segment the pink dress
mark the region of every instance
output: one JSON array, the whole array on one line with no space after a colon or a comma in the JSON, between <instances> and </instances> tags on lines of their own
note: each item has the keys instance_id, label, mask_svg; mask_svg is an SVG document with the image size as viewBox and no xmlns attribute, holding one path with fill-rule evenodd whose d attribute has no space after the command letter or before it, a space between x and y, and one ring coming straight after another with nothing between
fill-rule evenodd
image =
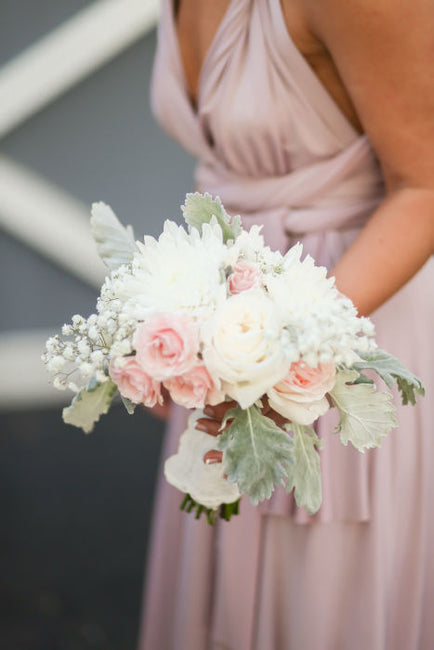
<instances>
[{"instance_id":1,"label":"pink dress","mask_svg":"<svg viewBox=\"0 0 434 650\"><path fill-rule=\"evenodd\" d=\"M415 407L398 408L399 426L378 449L361 454L331 436L335 413L321 420L320 433L326 443L321 455L323 478L323 507L311 518L282 490L277 490L270 501L255 509L244 497L239 518L211 527L179 511L181 494L160 479L150 554L140 650L432 650L434 646L434 453L430 396L433 388L432 329L434 311L432 261L419 274L373 316L379 345L397 356L424 381L428 396ZM198 159L196 189L220 196L229 211L241 214L245 228L260 222L269 245L283 250L299 239L318 262L332 268L383 197L383 182L369 140L355 131L292 42L285 26L279 0L232 0L210 48L200 75L197 112L189 101L176 36L172 0L163 0L152 93L154 110L165 129ZM185 412L174 408L162 459L174 452L185 423Z\"/></svg>"}]
</instances>

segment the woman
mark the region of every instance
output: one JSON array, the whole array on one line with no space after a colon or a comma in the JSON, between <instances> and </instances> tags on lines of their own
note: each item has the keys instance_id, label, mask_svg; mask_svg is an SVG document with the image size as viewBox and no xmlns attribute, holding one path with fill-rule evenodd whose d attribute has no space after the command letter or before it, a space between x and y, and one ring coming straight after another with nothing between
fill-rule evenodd
<instances>
[{"instance_id":1,"label":"woman","mask_svg":"<svg viewBox=\"0 0 434 650\"><path fill-rule=\"evenodd\" d=\"M230 212L241 213L245 227L262 222L269 245L284 250L296 240L335 276L338 288L352 299L361 314L373 314L378 342L423 379L429 396L433 386L430 350L434 307L432 294L434 226L434 6L430 0L404 0L395 4L384 0L212 0L164 0L153 84L153 108L164 127L197 158L196 189L219 195ZM323 418L319 432L325 443L321 456L324 502L316 516L308 517L281 489L256 510L243 499L240 517L212 529L178 511L180 494L162 483L159 490L149 566L148 591L140 650L217 650L427 650L434 647L434 533L432 464L434 460L428 399L416 408L399 409L399 426L378 449L362 455L340 445L331 434L333 414ZM164 457L173 452L186 419L181 410L173 409Z\"/></svg>"}]
</instances>

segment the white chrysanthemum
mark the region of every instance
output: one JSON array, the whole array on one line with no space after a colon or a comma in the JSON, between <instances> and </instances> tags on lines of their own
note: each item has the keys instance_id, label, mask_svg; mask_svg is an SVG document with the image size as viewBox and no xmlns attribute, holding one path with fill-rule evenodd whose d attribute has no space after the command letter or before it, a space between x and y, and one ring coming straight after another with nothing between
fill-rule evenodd
<instances>
[{"instance_id":1,"label":"white chrysanthemum","mask_svg":"<svg viewBox=\"0 0 434 650\"><path fill-rule=\"evenodd\" d=\"M313 312L322 313L329 307L336 302L337 292L334 286L334 279L327 278L327 268L315 266L313 259L309 255L301 262L302 245L298 243L283 257L282 272L267 278L266 282L270 295L273 299L284 321L292 321L294 317L297 319Z\"/></svg>"},{"instance_id":2,"label":"white chrysanthemum","mask_svg":"<svg viewBox=\"0 0 434 650\"><path fill-rule=\"evenodd\" d=\"M261 231L263 226L253 225L249 231L243 230L236 240L231 250L232 254L236 253L237 259L241 259L252 262L257 263L261 271L269 270L282 264L283 257L279 251L272 251L269 247L264 245L264 239Z\"/></svg>"},{"instance_id":3,"label":"white chrysanthemum","mask_svg":"<svg viewBox=\"0 0 434 650\"><path fill-rule=\"evenodd\" d=\"M138 244L139 253L134 256L131 270L118 274L113 274L112 288L116 296L124 302L123 312L136 319L142 319L150 309L154 311L192 311L201 316L211 311L221 292L225 292L223 271L228 251L223 242L221 228L216 224L203 224L201 235L195 228L189 233L173 222L166 220L162 234L157 241L151 237L145 237L144 244Z\"/></svg>"},{"instance_id":4,"label":"white chrysanthemum","mask_svg":"<svg viewBox=\"0 0 434 650\"><path fill-rule=\"evenodd\" d=\"M330 361L350 365L358 359L356 352L372 349L372 343L368 337L372 335L372 325L369 320L358 318L356 309L349 299L339 295L334 284L334 278L327 278L327 270L323 267L318 267L309 255L301 262L302 245L298 243L285 255L281 273L268 275L265 282L269 295L276 305L282 320L286 325L291 339L298 349L300 354L308 364L314 367L318 364Z\"/></svg>"}]
</instances>

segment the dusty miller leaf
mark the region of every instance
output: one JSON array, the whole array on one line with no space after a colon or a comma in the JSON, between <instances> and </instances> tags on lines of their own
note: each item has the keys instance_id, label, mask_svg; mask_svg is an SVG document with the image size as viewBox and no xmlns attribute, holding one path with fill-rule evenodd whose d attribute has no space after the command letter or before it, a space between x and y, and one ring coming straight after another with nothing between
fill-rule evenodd
<instances>
[{"instance_id":1,"label":"dusty miller leaf","mask_svg":"<svg viewBox=\"0 0 434 650\"><path fill-rule=\"evenodd\" d=\"M389 388L392 388L396 380L399 392L400 390L403 406L410 402L413 406L416 402L416 393L422 396L426 393L420 379L412 373L397 359L383 350L376 350L368 356L360 355L364 361L353 364L354 369L358 371L368 368L376 371L378 375L382 378Z\"/></svg>"},{"instance_id":2,"label":"dusty miller leaf","mask_svg":"<svg viewBox=\"0 0 434 650\"><path fill-rule=\"evenodd\" d=\"M83 429L84 433L89 433L93 430L95 422L99 421L100 415L107 413L117 389L116 385L110 380L106 382L89 386L79 392L74 398L70 406L63 409L62 415L64 422Z\"/></svg>"},{"instance_id":3,"label":"dusty miller leaf","mask_svg":"<svg viewBox=\"0 0 434 650\"><path fill-rule=\"evenodd\" d=\"M243 410L238 407L229 411L226 415L226 420L233 418L231 425L219 438L217 448L224 452L223 457L224 470L228 477L228 481L237 484L240 491L247 494L255 505L271 496L275 485L284 486L287 480L289 467L293 460L293 442L289 435L275 424L271 419L263 415L257 406L253 406Z\"/></svg>"},{"instance_id":4,"label":"dusty miller leaf","mask_svg":"<svg viewBox=\"0 0 434 650\"><path fill-rule=\"evenodd\" d=\"M186 222L189 226L201 231L202 224L209 223L214 216L222 230L224 241L233 240L242 232L241 221L239 215L232 218L226 213L219 197L213 199L209 193L201 194L197 192L187 194L185 203L181 208Z\"/></svg>"},{"instance_id":5,"label":"dusty miller leaf","mask_svg":"<svg viewBox=\"0 0 434 650\"><path fill-rule=\"evenodd\" d=\"M395 408L390 394L385 392L377 392L375 385L367 383L354 384L359 373L353 370L338 372L335 388L329 393L340 414L340 421L334 432L339 433L342 444L347 445L349 441L360 451L370 448L380 446L382 438L386 436L397 425Z\"/></svg>"},{"instance_id":6,"label":"dusty miller leaf","mask_svg":"<svg viewBox=\"0 0 434 650\"><path fill-rule=\"evenodd\" d=\"M135 252L138 250L134 240L133 232L131 226L124 227L120 222L110 207L102 202L92 204L91 228L98 252L105 265L111 270L115 270L123 264L129 264L132 260Z\"/></svg>"},{"instance_id":7,"label":"dusty miller leaf","mask_svg":"<svg viewBox=\"0 0 434 650\"><path fill-rule=\"evenodd\" d=\"M121 400L122 402L129 415L135 414L134 413L135 409L137 405L127 398L121 395L120 394Z\"/></svg>"},{"instance_id":8,"label":"dusty miller leaf","mask_svg":"<svg viewBox=\"0 0 434 650\"><path fill-rule=\"evenodd\" d=\"M354 384L363 384L361 383L370 384L374 384L374 381L369 377L362 373L361 372L359 376L354 382Z\"/></svg>"},{"instance_id":9,"label":"dusty miller leaf","mask_svg":"<svg viewBox=\"0 0 434 650\"><path fill-rule=\"evenodd\" d=\"M318 511L322 501L322 493L320 459L317 449L322 449L322 441L311 427L300 425L293 422L290 425L293 435L292 439L294 444L293 450L294 464L289 467L287 484L286 488L289 493L294 487L294 495L296 502L299 507L304 507L309 514L313 514Z\"/></svg>"}]
</instances>

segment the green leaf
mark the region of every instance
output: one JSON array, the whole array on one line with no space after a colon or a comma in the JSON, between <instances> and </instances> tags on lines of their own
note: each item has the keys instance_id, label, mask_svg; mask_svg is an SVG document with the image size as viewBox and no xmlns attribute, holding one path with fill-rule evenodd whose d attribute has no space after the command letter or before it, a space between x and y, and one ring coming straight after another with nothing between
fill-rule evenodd
<instances>
[{"instance_id":1,"label":"green leaf","mask_svg":"<svg viewBox=\"0 0 434 650\"><path fill-rule=\"evenodd\" d=\"M234 419L226 431L219 436L217 448L224 452L223 457L224 470L228 477L229 482L236 483L240 491L246 493L255 505L271 496L275 485L284 486L288 476L288 469L293 460L293 442L289 435L275 424L271 419L263 415L257 406L252 406L244 410L237 407L226 414L225 420Z\"/></svg>"},{"instance_id":2,"label":"green leaf","mask_svg":"<svg viewBox=\"0 0 434 650\"><path fill-rule=\"evenodd\" d=\"M226 521L230 521L231 517L239 514L239 509L240 499L237 500L231 503L223 503L217 509L208 508L197 502L192 498L190 494L186 493L179 509L188 513L193 512L196 519L200 519L203 513L204 514L208 524L214 525L218 516Z\"/></svg>"},{"instance_id":3,"label":"green leaf","mask_svg":"<svg viewBox=\"0 0 434 650\"><path fill-rule=\"evenodd\" d=\"M385 392L377 392L375 385L367 383L354 383L360 374L353 370L339 372L335 386L329 394L340 413L340 421L334 432L339 433L342 444L347 445L349 441L360 451L370 448L380 446L382 439L397 425L395 408L390 394Z\"/></svg>"},{"instance_id":4,"label":"green leaf","mask_svg":"<svg viewBox=\"0 0 434 650\"><path fill-rule=\"evenodd\" d=\"M374 384L374 382L371 378L367 377L364 373L360 373L359 377L354 381L354 383L355 385L364 383L367 384Z\"/></svg>"},{"instance_id":5,"label":"green leaf","mask_svg":"<svg viewBox=\"0 0 434 650\"><path fill-rule=\"evenodd\" d=\"M133 231L130 225L126 229L120 222L110 207L102 202L92 204L91 228L93 237L95 241L99 255L103 261L110 270L115 270L121 265L131 263L135 252L138 250L134 239Z\"/></svg>"},{"instance_id":6,"label":"green leaf","mask_svg":"<svg viewBox=\"0 0 434 650\"><path fill-rule=\"evenodd\" d=\"M232 218L226 213L219 197L213 199L209 193L201 194L197 192L187 194L185 203L181 208L186 222L189 226L201 231L202 224L211 222L214 216L222 230L224 241L233 240L242 232L241 221L239 215Z\"/></svg>"},{"instance_id":7,"label":"green leaf","mask_svg":"<svg viewBox=\"0 0 434 650\"><path fill-rule=\"evenodd\" d=\"M116 385L110 380L91 388L87 387L79 392L74 398L70 406L63 409L62 415L65 423L82 428L85 433L90 433L93 429L94 425L99 419L101 415L107 413L117 389Z\"/></svg>"},{"instance_id":8,"label":"green leaf","mask_svg":"<svg viewBox=\"0 0 434 650\"><path fill-rule=\"evenodd\" d=\"M286 489L289 493L294 487L294 494L296 502L299 507L304 507L309 514L313 514L318 511L322 501L322 493L320 459L317 450L322 448L322 441L311 427L299 425L293 422L290 425L293 432L294 451L293 449L294 463L289 469Z\"/></svg>"},{"instance_id":9,"label":"green leaf","mask_svg":"<svg viewBox=\"0 0 434 650\"><path fill-rule=\"evenodd\" d=\"M379 376L383 379L389 388L392 388L396 380L398 390L400 391L403 406L410 402L413 406L416 402L416 393L422 396L426 394L420 379L412 373L396 358L384 351L378 349L368 356L360 355L364 361L353 364L353 368L358 371L368 368L375 370Z\"/></svg>"},{"instance_id":10,"label":"green leaf","mask_svg":"<svg viewBox=\"0 0 434 650\"><path fill-rule=\"evenodd\" d=\"M137 405L127 398L123 396L120 393L121 400L123 404L129 415L135 414L134 413L135 409Z\"/></svg>"}]
</instances>

